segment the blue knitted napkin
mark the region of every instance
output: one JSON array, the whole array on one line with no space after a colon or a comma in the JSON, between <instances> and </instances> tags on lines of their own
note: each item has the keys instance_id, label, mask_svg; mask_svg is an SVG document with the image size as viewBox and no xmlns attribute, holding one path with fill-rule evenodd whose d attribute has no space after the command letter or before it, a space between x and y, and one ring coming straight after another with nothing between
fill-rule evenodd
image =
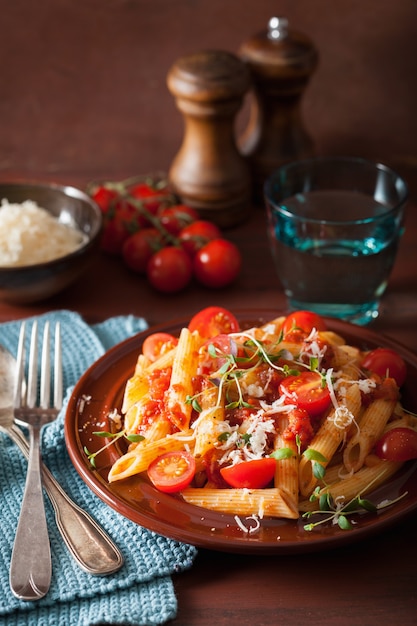
<instances>
[{"instance_id":1,"label":"blue knitted napkin","mask_svg":"<svg viewBox=\"0 0 417 626\"><path fill-rule=\"evenodd\" d=\"M45 502L51 545L53 576L50 590L46 597L35 602L26 602L13 597L9 587L9 569L12 549L26 477L27 463L18 449L5 434L0 434L0 501L1 505L0 526L0 623L9 626L88 626L104 622L130 624L137 626L158 625L174 618L177 612L177 602L170 574L190 568L197 551L194 547L165 538L143 528L118 514L101 501L84 483L74 468L66 450L64 438L64 407L57 420L43 430L43 457L46 464L72 499L91 514L108 533L122 551L126 563L117 573L102 577L89 575L79 568L70 555L56 527L52 507L46 497ZM61 322L63 349L64 381L67 391L67 400L74 385L87 368L111 346L146 328L146 321L132 316L112 318L100 324L88 326L78 314L68 311L58 311L37 318L41 329L46 319ZM0 323L0 343L12 353L16 354L20 322Z\"/></svg>"}]
</instances>

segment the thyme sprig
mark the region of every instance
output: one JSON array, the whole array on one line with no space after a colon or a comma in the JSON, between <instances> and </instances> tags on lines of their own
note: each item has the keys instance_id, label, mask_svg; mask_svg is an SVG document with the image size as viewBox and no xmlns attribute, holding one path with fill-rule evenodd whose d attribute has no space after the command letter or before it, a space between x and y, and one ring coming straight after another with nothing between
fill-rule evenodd
<instances>
[{"instance_id":1,"label":"thyme sprig","mask_svg":"<svg viewBox=\"0 0 417 626\"><path fill-rule=\"evenodd\" d=\"M91 433L94 435L105 438L109 438L111 440L95 452L91 453L85 445L84 447L84 451L90 463L94 467L96 467L96 463L95 460L96 456L106 449L114 444L118 440L124 437L130 442L139 442L145 439L142 435L136 434L126 435L126 431L125 429L116 433L112 433L107 431L98 431Z\"/></svg>"}]
</instances>

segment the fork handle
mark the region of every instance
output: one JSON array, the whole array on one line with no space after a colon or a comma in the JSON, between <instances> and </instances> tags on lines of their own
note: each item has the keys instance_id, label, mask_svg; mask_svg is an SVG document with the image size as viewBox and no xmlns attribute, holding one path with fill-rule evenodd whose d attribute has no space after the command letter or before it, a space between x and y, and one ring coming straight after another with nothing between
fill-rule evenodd
<instances>
[{"instance_id":1,"label":"fork handle","mask_svg":"<svg viewBox=\"0 0 417 626\"><path fill-rule=\"evenodd\" d=\"M29 426L29 458L27 475L24 494L12 553L10 571L10 587L15 596L23 600L37 600L45 596L50 587L52 572L50 545L44 505L40 467L40 425Z\"/></svg>"},{"instance_id":2,"label":"fork handle","mask_svg":"<svg viewBox=\"0 0 417 626\"><path fill-rule=\"evenodd\" d=\"M45 465L41 463L43 483L54 509L57 526L71 554L82 570L94 575L104 575L116 572L123 565L124 559L119 549L105 532L89 514L72 501ZM28 458L29 448L27 440L22 431L17 425L13 425L7 432L23 453Z\"/></svg>"}]
</instances>

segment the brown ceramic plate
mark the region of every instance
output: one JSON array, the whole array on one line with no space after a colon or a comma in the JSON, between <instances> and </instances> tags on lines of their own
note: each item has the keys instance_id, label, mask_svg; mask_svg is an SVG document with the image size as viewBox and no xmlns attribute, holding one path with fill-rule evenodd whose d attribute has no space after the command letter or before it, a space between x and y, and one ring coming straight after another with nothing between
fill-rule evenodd
<instances>
[{"instance_id":1,"label":"brown ceramic plate","mask_svg":"<svg viewBox=\"0 0 417 626\"><path fill-rule=\"evenodd\" d=\"M384 486L373 493L370 499L379 502L385 498L394 499L408 491L406 496L393 505L376 513L367 513L358 517L356 526L348 532L328 523L311 532L303 530L304 520L263 519L258 533L248 534L241 531L232 515L209 511L186 503L180 497L159 493L142 474L110 485L107 481L108 469L123 451L115 444L96 457L96 468L92 469L84 452L85 445L91 452L103 447L103 439L93 435L93 431L110 429L106 415L115 408L120 408L126 381L131 375L144 338L159 329L174 333L187 324L189 320L180 320L164 326L154 327L119 344L110 350L86 372L75 387L68 406L65 427L66 444L74 466L88 486L106 503L125 517L148 529L164 536L200 547L231 552L276 554L305 552L337 546L364 538L401 520L417 509L417 462L409 462ZM407 380L403 388L403 404L410 410L417 412L417 356L387 337L379 336L368 329L329 319L328 328L343 335L348 342L363 348L382 346L393 348L403 356L408 366ZM273 319L278 314L273 311L243 311L238 316L244 328Z\"/></svg>"}]
</instances>

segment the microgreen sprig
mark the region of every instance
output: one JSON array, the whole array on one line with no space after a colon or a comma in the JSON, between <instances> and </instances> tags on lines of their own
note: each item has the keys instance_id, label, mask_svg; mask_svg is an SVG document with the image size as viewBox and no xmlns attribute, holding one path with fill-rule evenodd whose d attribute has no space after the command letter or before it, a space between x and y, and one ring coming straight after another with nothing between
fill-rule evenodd
<instances>
[{"instance_id":1,"label":"microgreen sprig","mask_svg":"<svg viewBox=\"0 0 417 626\"><path fill-rule=\"evenodd\" d=\"M304 452L304 457L312 462L312 470L314 477L318 480L323 480L324 478L326 469L324 464L327 463L327 458L318 451L311 448L307 448Z\"/></svg>"},{"instance_id":2,"label":"microgreen sprig","mask_svg":"<svg viewBox=\"0 0 417 626\"><path fill-rule=\"evenodd\" d=\"M105 438L109 438L110 440L108 443L92 454L85 445L84 447L84 451L90 463L94 467L96 467L95 459L97 455L112 445L118 440L124 437L130 442L140 442L145 438L141 435L137 434L126 435L126 430L123 430L116 433L112 433L107 431L98 431L91 433L94 435Z\"/></svg>"},{"instance_id":3,"label":"microgreen sprig","mask_svg":"<svg viewBox=\"0 0 417 626\"><path fill-rule=\"evenodd\" d=\"M305 531L311 531L318 526L330 522L338 525L341 530L350 530L353 526L349 516L363 512L375 512L394 504L406 496L408 492L406 492L394 500L386 500L376 505L369 500L364 498L361 492L345 503L340 499L334 500L329 491L324 491L319 487L316 488L310 497L310 502L318 501L319 505L319 509L305 512L302 517L309 519L314 515L325 515L321 520L304 525ZM378 478L377 476L363 491L369 490L372 485Z\"/></svg>"}]
</instances>

